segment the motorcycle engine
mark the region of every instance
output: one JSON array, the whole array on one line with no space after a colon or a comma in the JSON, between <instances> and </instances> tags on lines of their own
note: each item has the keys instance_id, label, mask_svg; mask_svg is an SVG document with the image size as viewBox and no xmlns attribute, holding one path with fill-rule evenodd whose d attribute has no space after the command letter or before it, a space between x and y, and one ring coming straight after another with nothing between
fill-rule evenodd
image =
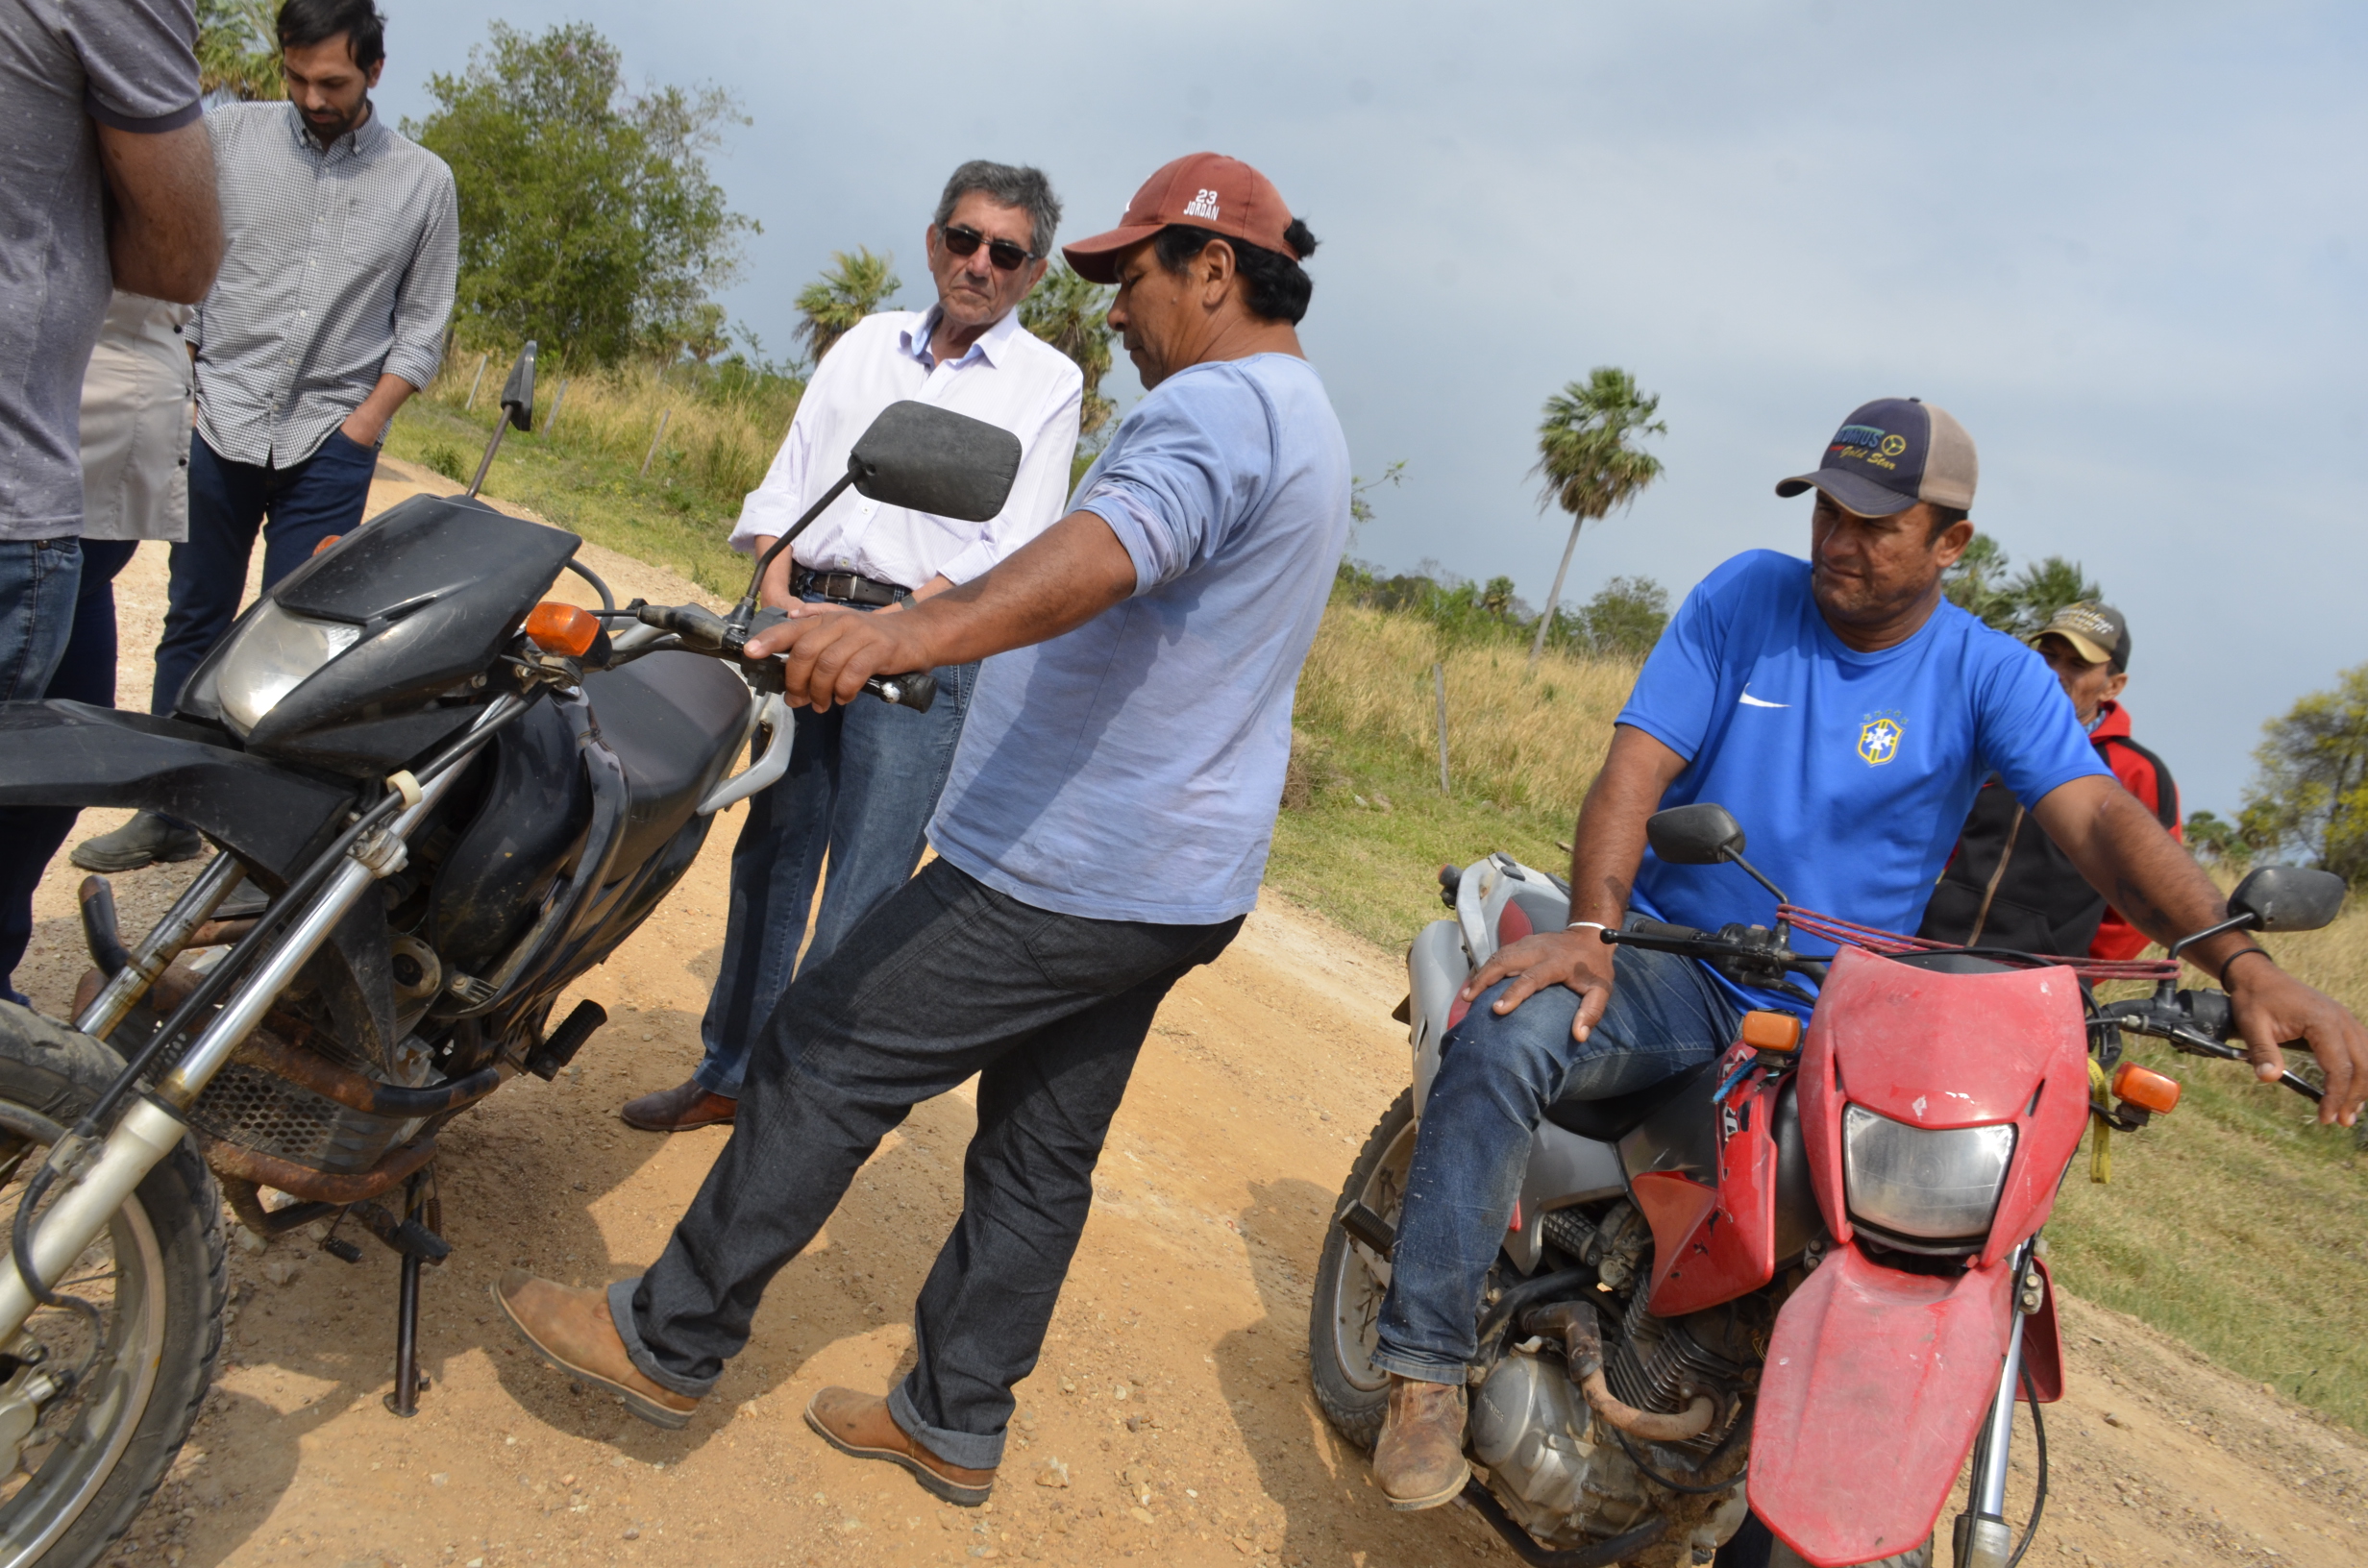
<instances>
[{"instance_id":1,"label":"motorcycle engine","mask_svg":"<svg viewBox=\"0 0 2368 1568\"><path fill-rule=\"evenodd\" d=\"M1649 1507L1639 1475L1616 1441L1592 1441L1592 1414L1570 1383L1561 1360L1516 1349L1499 1361L1473 1395L1469 1428L1473 1452L1489 1469L1493 1490L1518 1521L1534 1534L1546 1539L1574 1534L1615 1535L1640 1522Z\"/></svg>"},{"instance_id":2,"label":"motorcycle engine","mask_svg":"<svg viewBox=\"0 0 2368 1568\"><path fill-rule=\"evenodd\" d=\"M1746 1309L1758 1302L1739 1302L1674 1319L1658 1318L1644 1310L1648 1291L1640 1287L1631 1294L1618 1341L1605 1346L1606 1384L1620 1400L1640 1409L1661 1412L1681 1411L1697 1394L1711 1393L1720 1409L1711 1427L1699 1437L1668 1445L1706 1456L1718 1447L1740 1413L1740 1395L1755 1385L1766 1337Z\"/></svg>"}]
</instances>

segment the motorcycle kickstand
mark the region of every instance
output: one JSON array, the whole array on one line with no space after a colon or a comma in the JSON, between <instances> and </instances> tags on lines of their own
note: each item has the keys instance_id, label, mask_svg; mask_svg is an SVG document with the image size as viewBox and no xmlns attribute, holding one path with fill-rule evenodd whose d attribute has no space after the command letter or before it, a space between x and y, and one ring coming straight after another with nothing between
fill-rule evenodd
<instances>
[{"instance_id":1,"label":"motorcycle kickstand","mask_svg":"<svg viewBox=\"0 0 2368 1568\"><path fill-rule=\"evenodd\" d=\"M417 1414L417 1394L428 1383L418 1372L417 1338L421 1257L409 1250L400 1254L395 1386L382 1401L386 1409L398 1417L409 1418ZM406 1183L405 1221L418 1221L424 1208L422 1194L427 1186L428 1171L424 1169L411 1175Z\"/></svg>"}]
</instances>

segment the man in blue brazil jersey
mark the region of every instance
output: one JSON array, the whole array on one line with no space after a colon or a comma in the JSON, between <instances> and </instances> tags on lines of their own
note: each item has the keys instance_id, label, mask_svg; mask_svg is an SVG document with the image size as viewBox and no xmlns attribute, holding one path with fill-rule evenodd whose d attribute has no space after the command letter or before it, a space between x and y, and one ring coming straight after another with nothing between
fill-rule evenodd
<instances>
[{"instance_id":1,"label":"man in blue brazil jersey","mask_svg":"<svg viewBox=\"0 0 2368 1568\"><path fill-rule=\"evenodd\" d=\"M1391 1372L1389 1415L1373 1459L1383 1492L1396 1508L1438 1507L1463 1488L1464 1372L1475 1350L1475 1305L1506 1229L1536 1124L1553 1099L1625 1095L1713 1058L1730 1043L1746 1008L1808 1009L1780 993L1736 985L1694 960L1604 943L1602 931L1637 915L1701 928L1774 919L1774 898L1734 866L1670 866L1648 852L1644 822L1655 811L1703 800L1723 804L1749 832L1754 861L1799 904L1877 927L1913 929L1981 783L1995 772L2091 882L2146 933L2164 942L2225 919L2225 898L2098 759L2059 682L2035 652L1943 600L1939 579L1972 541L1973 441L1946 411L1914 400L1884 399L1853 411L1813 472L1781 481L1780 497L1815 491L1809 561L1763 550L1725 562L1690 593L1642 671L1573 835L1571 928L1513 943L1481 967L1462 992L1470 1011L1445 1040L1409 1177L1374 1361ZM2190 961L2224 979L2246 1041L2308 1041L2329 1075L2322 1118L2353 1122L2368 1087L2368 1033L2337 1003L2284 974L2245 936L2233 933L2189 949ZM2251 1055L2267 1079L2283 1069L2276 1045L2255 1043Z\"/></svg>"}]
</instances>

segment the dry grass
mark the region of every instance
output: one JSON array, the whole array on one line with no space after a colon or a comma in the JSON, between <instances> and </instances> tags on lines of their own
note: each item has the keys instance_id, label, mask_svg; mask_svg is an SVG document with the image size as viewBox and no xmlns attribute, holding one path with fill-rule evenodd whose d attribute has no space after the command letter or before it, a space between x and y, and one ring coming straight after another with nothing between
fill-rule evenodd
<instances>
[{"instance_id":1,"label":"dry grass","mask_svg":"<svg viewBox=\"0 0 2368 1568\"><path fill-rule=\"evenodd\" d=\"M778 390L735 397L710 386L684 385L690 366L662 375L655 366L639 362L574 374L555 366L539 367L534 436L555 452L639 465L650 453L663 414L665 429L649 468L652 478L671 478L733 505L760 481L787 429L796 398ZM425 396L456 410L462 408L477 375L478 355L455 354ZM506 367L497 358L486 365L473 411L485 414L495 406ZM555 434L549 428L553 402L561 398L561 381L566 383Z\"/></svg>"}]
</instances>

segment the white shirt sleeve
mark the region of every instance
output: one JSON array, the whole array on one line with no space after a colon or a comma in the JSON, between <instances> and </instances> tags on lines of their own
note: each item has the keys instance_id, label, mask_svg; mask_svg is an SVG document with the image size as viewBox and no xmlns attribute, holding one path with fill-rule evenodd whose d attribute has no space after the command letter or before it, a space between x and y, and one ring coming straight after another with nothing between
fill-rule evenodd
<instances>
[{"instance_id":1,"label":"white shirt sleeve","mask_svg":"<svg viewBox=\"0 0 2368 1568\"><path fill-rule=\"evenodd\" d=\"M1056 381L1054 393L1026 444L1023 460L1005 508L982 529L981 535L939 567L938 573L956 585L980 576L1049 527L1060 517L1067 496L1080 430L1082 377L1072 365L1067 376Z\"/></svg>"},{"instance_id":2,"label":"white shirt sleeve","mask_svg":"<svg viewBox=\"0 0 2368 1568\"><path fill-rule=\"evenodd\" d=\"M826 365L817 367L801 398L785 439L757 489L749 493L728 540L733 551L753 554L757 537L777 537L786 532L803 511L814 443L813 422L823 417L828 394Z\"/></svg>"}]
</instances>

